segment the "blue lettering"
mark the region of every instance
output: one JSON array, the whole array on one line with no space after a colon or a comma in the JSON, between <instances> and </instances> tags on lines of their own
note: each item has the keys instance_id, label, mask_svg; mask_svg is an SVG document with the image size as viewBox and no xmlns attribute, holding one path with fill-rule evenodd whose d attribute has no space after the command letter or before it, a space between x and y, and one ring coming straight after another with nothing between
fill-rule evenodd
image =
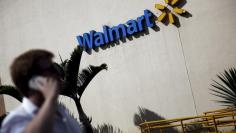
<instances>
[{"instance_id":1,"label":"blue lettering","mask_svg":"<svg viewBox=\"0 0 236 133\"><path fill-rule=\"evenodd\" d=\"M94 35L94 39L95 37L94 42L95 46L98 46L96 47L103 45L104 43L104 39L103 38L104 34L100 32L96 32Z\"/></svg>"},{"instance_id":2,"label":"blue lettering","mask_svg":"<svg viewBox=\"0 0 236 133\"><path fill-rule=\"evenodd\" d=\"M130 20L128 22L127 20L128 29L127 27L127 32L130 36L131 35L138 32L137 26L137 22L134 20Z\"/></svg>"},{"instance_id":3,"label":"blue lettering","mask_svg":"<svg viewBox=\"0 0 236 133\"><path fill-rule=\"evenodd\" d=\"M144 30L143 25L143 21L144 23L145 17L143 16L137 18L138 23L138 27L140 32Z\"/></svg>"},{"instance_id":4,"label":"blue lettering","mask_svg":"<svg viewBox=\"0 0 236 133\"><path fill-rule=\"evenodd\" d=\"M117 40L120 39L122 37L126 37L126 26L123 24L119 24L118 26L114 26L114 27L108 29L109 33L110 41L114 41L116 38ZM114 37L115 35L115 39Z\"/></svg>"},{"instance_id":5,"label":"blue lettering","mask_svg":"<svg viewBox=\"0 0 236 133\"><path fill-rule=\"evenodd\" d=\"M141 32L145 29L143 28L152 27L155 25L155 22L151 20L153 16L153 14L148 10L144 10L144 15L141 16L136 19L138 20L133 20L133 19L126 22L126 24L120 24L111 28L105 25L103 27L103 32L90 31L90 33L84 33L83 36L77 36L77 40L79 44L80 45L85 47L91 49L95 47L101 46L105 44L107 44L113 41L118 40L122 38L124 38L127 36L135 34L133 33Z\"/></svg>"},{"instance_id":6,"label":"blue lettering","mask_svg":"<svg viewBox=\"0 0 236 133\"><path fill-rule=\"evenodd\" d=\"M89 33L84 33L82 38L82 36L77 36L77 39L79 43L79 45L83 46L87 48L87 47L91 49L93 48L93 32L95 31L90 31L90 35Z\"/></svg>"},{"instance_id":7,"label":"blue lettering","mask_svg":"<svg viewBox=\"0 0 236 133\"><path fill-rule=\"evenodd\" d=\"M105 39L105 43L109 43L108 34L108 28L110 27L106 26L103 26L104 37Z\"/></svg>"},{"instance_id":8,"label":"blue lettering","mask_svg":"<svg viewBox=\"0 0 236 133\"><path fill-rule=\"evenodd\" d=\"M154 25L153 21L152 23L151 21L151 17L154 15L148 10L144 10L144 14L146 22L147 27L153 27Z\"/></svg>"}]
</instances>

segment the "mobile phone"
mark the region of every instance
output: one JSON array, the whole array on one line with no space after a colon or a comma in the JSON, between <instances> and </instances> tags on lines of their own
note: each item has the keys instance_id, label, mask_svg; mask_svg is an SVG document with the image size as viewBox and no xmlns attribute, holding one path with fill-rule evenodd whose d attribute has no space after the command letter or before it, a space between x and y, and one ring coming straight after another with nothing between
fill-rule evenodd
<instances>
[{"instance_id":1,"label":"mobile phone","mask_svg":"<svg viewBox=\"0 0 236 133\"><path fill-rule=\"evenodd\" d=\"M30 89L36 90L40 90L40 85L41 87L43 83L44 85L46 81L46 78L41 76L36 76L32 77L29 81L28 85Z\"/></svg>"}]
</instances>

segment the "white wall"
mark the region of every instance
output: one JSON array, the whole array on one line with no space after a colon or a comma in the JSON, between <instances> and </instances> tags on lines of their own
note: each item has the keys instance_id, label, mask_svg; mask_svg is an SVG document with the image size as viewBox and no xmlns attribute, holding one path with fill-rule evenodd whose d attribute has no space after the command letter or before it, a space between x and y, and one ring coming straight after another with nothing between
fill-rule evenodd
<instances>
[{"instance_id":1,"label":"white wall","mask_svg":"<svg viewBox=\"0 0 236 133\"><path fill-rule=\"evenodd\" d=\"M90 84L85 91L82 102L87 113L93 117L93 124L109 123L120 128L124 131L130 133L138 131L133 122L133 114L138 111L138 106L147 108L167 118L181 117L186 116L200 114L204 111L219 108L219 104L213 102L214 98L209 93L210 81L217 76L214 76L218 73L229 67L235 66L236 18L233 17L236 10L236 0L230 0L222 1L220 0L189 0L184 7L193 15L189 18L180 17L181 28L177 28L173 25L168 26L158 23L160 31L156 32L149 28L150 34L127 42L105 50L100 49L97 53L93 51L91 55L84 53L82 60L81 68L88 66L90 64L98 65L104 62L108 64L108 71L102 71ZM59 52L63 58L68 58L73 49L77 45L76 36L91 30L101 31L103 25L114 26L118 24L123 23L130 19L134 19L142 15L144 9L148 9L155 13L159 12L154 9L154 4L159 2L163 3L163 0L95 0L42 0L38 1L24 0L0 0L0 58L1 62L0 69L0 75L4 84L11 84L11 80L9 76L9 66L14 57L27 50L33 48L43 48L55 52L57 62ZM6 108L9 111L19 104L11 98L5 96ZM76 113L72 100L65 99L72 111Z\"/></svg>"}]
</instances>

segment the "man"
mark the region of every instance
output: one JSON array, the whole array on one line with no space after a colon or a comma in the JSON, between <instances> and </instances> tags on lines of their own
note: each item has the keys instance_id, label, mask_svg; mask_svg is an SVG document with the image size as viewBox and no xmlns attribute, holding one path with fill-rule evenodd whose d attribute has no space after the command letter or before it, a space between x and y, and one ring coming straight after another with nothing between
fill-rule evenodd
<instances>
[{"instance_id":1,"label":"man","mask_svg":"<svg viewBox=\"0 0 236 133\"><path fill-rule=\"evenodd\" d=\"M81 127L76 120L71 117L66 109L58 104L57 100L60 90L61 83L62 83L60 74L55 67L52 60L53 54L45 50L31 50L17 57L13 62L11 66L11 76L14 83L18 90L23 94L24 98L22 104L18 108L14 110L7 116L3 122L2 126L1 133L80 133L84 132Z\"/></svg>"}]
</instances>

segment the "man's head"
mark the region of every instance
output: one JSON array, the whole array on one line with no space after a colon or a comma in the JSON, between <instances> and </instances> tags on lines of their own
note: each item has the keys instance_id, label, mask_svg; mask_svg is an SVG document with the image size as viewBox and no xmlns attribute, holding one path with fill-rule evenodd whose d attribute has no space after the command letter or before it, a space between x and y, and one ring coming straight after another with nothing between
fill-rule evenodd
<instances>
[{"instance_id":1,"label":"man's head","mask_svg":"<svg viewBox=\"0 0 236 133\"><path fill-rule=\"evenodd\" d=\"M31 50L24 53L17 57L13 62L10 69L11 69L11 76L13 81L17 88L24 96L29 97L30 87L29 89L28 83L31 78L35 76L40 76L55 77L59 76L54 66L55 66L52 60L52 59L54 55L50 52L49 51L36 49L37 50Z\"/></svg>"}]
</instances>

